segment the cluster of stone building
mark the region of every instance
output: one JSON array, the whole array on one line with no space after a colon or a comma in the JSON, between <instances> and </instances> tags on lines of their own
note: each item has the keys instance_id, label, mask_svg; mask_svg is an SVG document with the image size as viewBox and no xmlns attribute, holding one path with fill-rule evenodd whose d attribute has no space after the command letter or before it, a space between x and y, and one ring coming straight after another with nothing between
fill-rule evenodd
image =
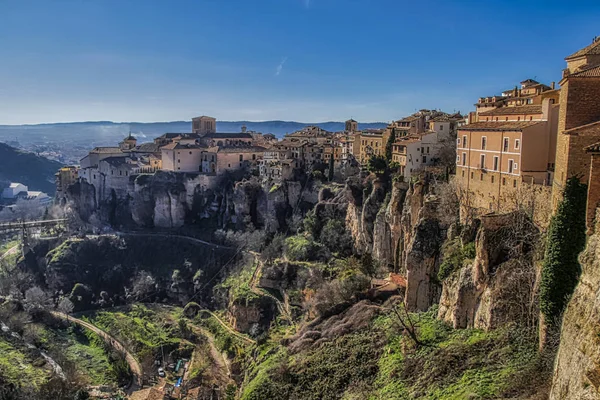
<instances>
[{"instance_id":1,"label":"cluster of stone building","mask_svg":"<svg viewBox=\"0 0 600 400\"><path fill-rule=\"evenodd\" d=\"M516 207L531 208L533 215L539 222L546 221L560 199L566 182L571 177L576 176L589 187L588 204L588 222L591 226L597 206L600 205L600 40L596 37L591 44L566 58L567 67L563 72L559 89L553 83L549 86L530 79L521 82L519 86L505 91L500 95L480 98L475 105L476 111L469 114L466 124L458 128L456 142L456 178L464 212L473 211L478 213L510 211Z\"/></svg>"},{"instance_id":2,"label":"cluster of stone building","mask_svg":"<svg viewBox=\"0 0 600 400\"><path fill-rule=\"evenodd\" d=\"M192 133L166 133L148 143L140 143L130 134L116 147L96 147L81 159L79 166L64 167L56 175L57 197L61 197L67 187L79 179L84 180L96 187L97 201L106 198L114 192L118 195L126 193L131 176L159 171L200 174L206 176L207 180L226 171L235 171L243 168L254 169L264 181L276 184L292 178L297 171L309 171L318 164L323 168L338 168L346 164L365 164L371 156L383 156L390 137L396 137L393 146L393 162L397 163L399 171L408 179L412 173L434 163L440 147L455 137L457 127L463 119L460 114L452 115L433 110L422 110L406 118L393 122L385 129L359 130L357 121L351 120L345 122L345 130L341 132L330 132L315 126L308 126L279 140L274 135L247 131L244 126L238 133L222 133L216 131L216 118L203 116L192 119Z\"/></svg>"},{"instance_id":3,"label":"cluster of stone building","mask_svg":"<svg viewBox=\"0 0 600 400\"><path fill-rule=\"evenodd\" d=\"M591 225L593 211L600 203L600 39L594 39L593 43L568 57L559 88L528 79L498 95L480 98L475 105L476 110L465 118L459 113L450 114L435 110L421 110L409 116L391 123L384 129L359 130L357 120L346 120L344 132L329 132L312 125L287 135L280 142L273 135L247 131L244 126L238 133L217 133L215 118L203 116L192 119L192 133L167 133L148 143L139 144L131 134L116 147L97 147L81 160L79 167L66 167L57 172L57 195L79 178L95 185L101 199L110 191L126 190L130 176L161 171L202 174L208 177L243 168L253 168L264 181L278 183L294 176L295 171L306 171L320 164L326 168L337 168L348 163L365 165L372 156L386 156L386 146L391 145L391 161L405 180L439 161L442 151L456 147L456 181L463 213L507 212L517 207L530 207L535 218L545 222L557 203L568 178L578 175L589 187L589 220Z\"/></svg>"}]
</instances>

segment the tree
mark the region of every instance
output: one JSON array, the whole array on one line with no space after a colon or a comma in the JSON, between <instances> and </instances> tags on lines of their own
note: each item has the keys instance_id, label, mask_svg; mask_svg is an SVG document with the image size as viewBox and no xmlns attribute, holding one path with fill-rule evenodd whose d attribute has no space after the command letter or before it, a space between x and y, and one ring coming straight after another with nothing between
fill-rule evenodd
<instances>
[{"instance_id":1,"label":"tree","mask_svg":"<svg viewBox=\"0 0 600 400\"><path fill-rule=\"evenodd\" d=\"M392 162L393 146L394 143L396 139L396 133L393 129L390 135L386 144L385 153L385 157L388 164L388 165Z\"/></svg>"},{"instance_id":2,"label":"tree","mask_svg":"<svg viewBox=\"0 0 600 400\"><path fill-rule=\"evenodd\" d=\"M25 300L28 305L35 307L44 307L48 303L49 297L42 289L37 286L35 286L25 291Z\"/></svg>"},{"instance_id":3,"label":"tree","mask_svg":"<svg viewBox=\"0 0 600 400\"><path fill-rule=\"evenodd\" d=\"M67 315L73 312L75 306L74 306L73 302L66 297L63 297L59 303L57 307L58 310L63 313Z\"/></svg>"},{"instance_id":4,"label":"tree","mask_svg":"<svg viewBox=\"0 0 600 400\"><path fill-rule=\"evenodd\" d=\"M92 293L90 288L85 285L80 283L76 283L73 288L70 295L70 299L73 303L76 309L80 311L87 309L91 306L92 298Z\"/></svg>"},{"instance_id":5,"label":"tree","mask_svg":"<svg viewBox=\"0 0 600 400\"><path fill-rule=\"evenodd\" d=\"M587 186L580 183L578 177L572 177L567 181L564 191L562 200L558 207L556 214L552 217L548 231L546 252L541 274L540 295L540 308L546 324L558 326L565 307L577 284L581 271L581 267L578 260L579 253L584 249L586 240L586 212Z\"/></svg>"},{"instance_id":6,"label":"tree","mask_svg":"<svg viewBox=\"0 0 600 400\"><path fill-rule=\"evenodd\" d=\"M372 253L366 253L362 256L361 260L360 269L363 274L371 278L373 278L376 274L377 270L377 266L371 254Z\"/></svg>"},{"instance_id":7,"label":"tree","mask_svg":"<svg viewBox=\"0 0 600 400\"><path fill-rule=\"evenodd\" d=\"M367 163L367 167L368 171L369 171L376 174L383 174L387 168L387 164L386 159L382 156L377 156L373 155L368 161Z\"/></svg>"}]
</instances>

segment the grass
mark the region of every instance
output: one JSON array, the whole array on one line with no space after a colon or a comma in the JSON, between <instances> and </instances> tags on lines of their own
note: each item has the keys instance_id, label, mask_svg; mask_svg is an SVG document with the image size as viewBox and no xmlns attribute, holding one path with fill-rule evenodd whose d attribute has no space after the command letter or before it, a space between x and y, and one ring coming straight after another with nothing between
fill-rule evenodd
<instances>
[{"instance_id":1,"label":"grass","mask_svg":"<svg viewBox=\"0 0 600 400\"><path fill-rule=\"evenodd\" d=\"M253 301L258 300L261 296L253 291L250 285L253 274L256 266L253 262L246 265L238 272L230 275L221 283L215 286L215 290L226 289L228 294L228 298L232 301L243 301L247 305Z\"/></svg>"},{"instance_id":2,"label":"grass","mask_svg":"<svg viewBox=\"0 0 600 400\"><path fill-rule=\"evenodd\" d=\"M28 351L15 347L13 344L1 337L0 338L0 376L9 383L13 383L17 385L37 387L42 384L50 377L51 373L47 367L41 368L44 365L43 358L35 356L35 359Z\"/></svg>"},{"instance_id":3,"label":"grass","mask_svg":"<svg viewBox=\"0 0 600 400\"><path fill-rule=\"evenodd\" d=\"M92 314L85 319L114 336L132 350L138 357L142 358L153 355L161 346L177 348L182 340L178 338L178 329L175 323L160 316L160 314L142 305L133 305L129 311L114 311L110 312L102 311Z\"/></svg>"},{"instance_id":4,"label":"grass","mask_svg":"<svg viewBox=\"0 0 600 400\"><path fill-rule=\"evenodd\" d=\"M488 332L476 329L455 330L442 321L436 319L437 308L433 307L429 312L410 314L411 318L418 327L417 332L421 346L416 346L407 335L403 335L395 316L391 313L376 317L368 328L338 337L317 347L313 346L291 356L276 341L269 341L254 352L255 360L248 370L249 378L241 398L245 400L268 398L403 400L422 399L454 400L465 399L497 399L532 394L547 385L550 373L541 366L535 333L510 325Z\"/></svg>"}]
</instances>

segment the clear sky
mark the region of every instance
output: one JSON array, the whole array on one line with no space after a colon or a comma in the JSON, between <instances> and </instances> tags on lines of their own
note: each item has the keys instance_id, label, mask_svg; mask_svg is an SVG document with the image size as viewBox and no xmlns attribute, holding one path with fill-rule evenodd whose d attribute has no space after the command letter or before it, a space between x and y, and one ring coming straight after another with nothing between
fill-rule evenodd
<instances>
[{"instance_id":1,"label":"clear sky","mask_svg":"<svg viewBox=\"0 0 600 400\"><path fill-rule=\"evenodd\" d=\"M390 121L423 108L438 108L450 112L471 110L477 98L511 88L526 77L546 82L559 81L565 56L591 43L593 37L600 34L600 1L510 0L419 0L163 0L0 0L0 124L104 120L141 122L183 120L206 113L222 120L265 120L276 119L312 122L352 118L362 121Z\"/></svg>"}]
</instances>

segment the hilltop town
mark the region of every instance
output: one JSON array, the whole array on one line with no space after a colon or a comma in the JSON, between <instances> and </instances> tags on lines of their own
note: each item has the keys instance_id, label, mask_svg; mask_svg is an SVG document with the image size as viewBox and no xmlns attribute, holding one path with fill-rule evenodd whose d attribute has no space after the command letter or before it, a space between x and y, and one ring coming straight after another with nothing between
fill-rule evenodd
<instances>
[{"instance_id":1,"label":"hilltop town","mask_svg":"<svg viewBox=\"0 0 600 400\"><path fill-rule=\"evenodd\" d=\"M115 147L96 147L75 166L62 168L56 176L57 198L64 198L66 188L79 179L95 186L96 202L107 201L113 192L120 198L131 193L136 176L161 172L197 174L199 185L209 187L215 183L218 176L226 172L246 170L259 177L264 184L279 184L283 181L295 179L303 173L318 171L331 180L354 167L366 167L370 160L382 156L395 174L407 182L420 173L441 167L449 173L455 173L462 214L474 216L489 213L502 213L526 207L539 225L547 224L568 178L577 175L584 184L596 182L598 171L592 165L599 141L596 106L600 58L600 42L595 38L593 43L566 58L567 66L557 87L555 81L547 85L529 78L497 94L476 99L474 111L464 115L424 109L388 124L388 128L360 130L358 122L352 119L346 121L344 131L331 133L313 125L289 134L281 140L270 134L248 131L243 127L236 133L218 132L216 118L205 116L193 118L189 133L166 133L147 143L139 143L132 133ZM594 214L600 195L591 183L587 226L592 227Z\"/></svg>"},{"instance_id":2,"label":"hilltop town","mask_svg":"<svg viewBox=\"0 0 600 400\"><path fill-rule=\"evenodd\" d=\"M143 136L132 131L113 147L95 147L76 164L57 170L55 202L43 218L0 224L0 347L7 356L0 356L0 396L40 394L42 399L245 399L531 399L600 399L600 347L598 343L600 261L600 37L593 42L565 58L566 66L553 83L527 78L520 82L496 82L499 91L473 99L473 111L453 112L425 108L400 117L381 129L369 129L351 117L339 133L310 125L281 137L240 127L239 132L221 132L215 117L193 117L188 132L166 132L142 143ZM8 208L27 202L48 206L49 198L14 181L2 194Z\"/></svg>"}]
</instances>

